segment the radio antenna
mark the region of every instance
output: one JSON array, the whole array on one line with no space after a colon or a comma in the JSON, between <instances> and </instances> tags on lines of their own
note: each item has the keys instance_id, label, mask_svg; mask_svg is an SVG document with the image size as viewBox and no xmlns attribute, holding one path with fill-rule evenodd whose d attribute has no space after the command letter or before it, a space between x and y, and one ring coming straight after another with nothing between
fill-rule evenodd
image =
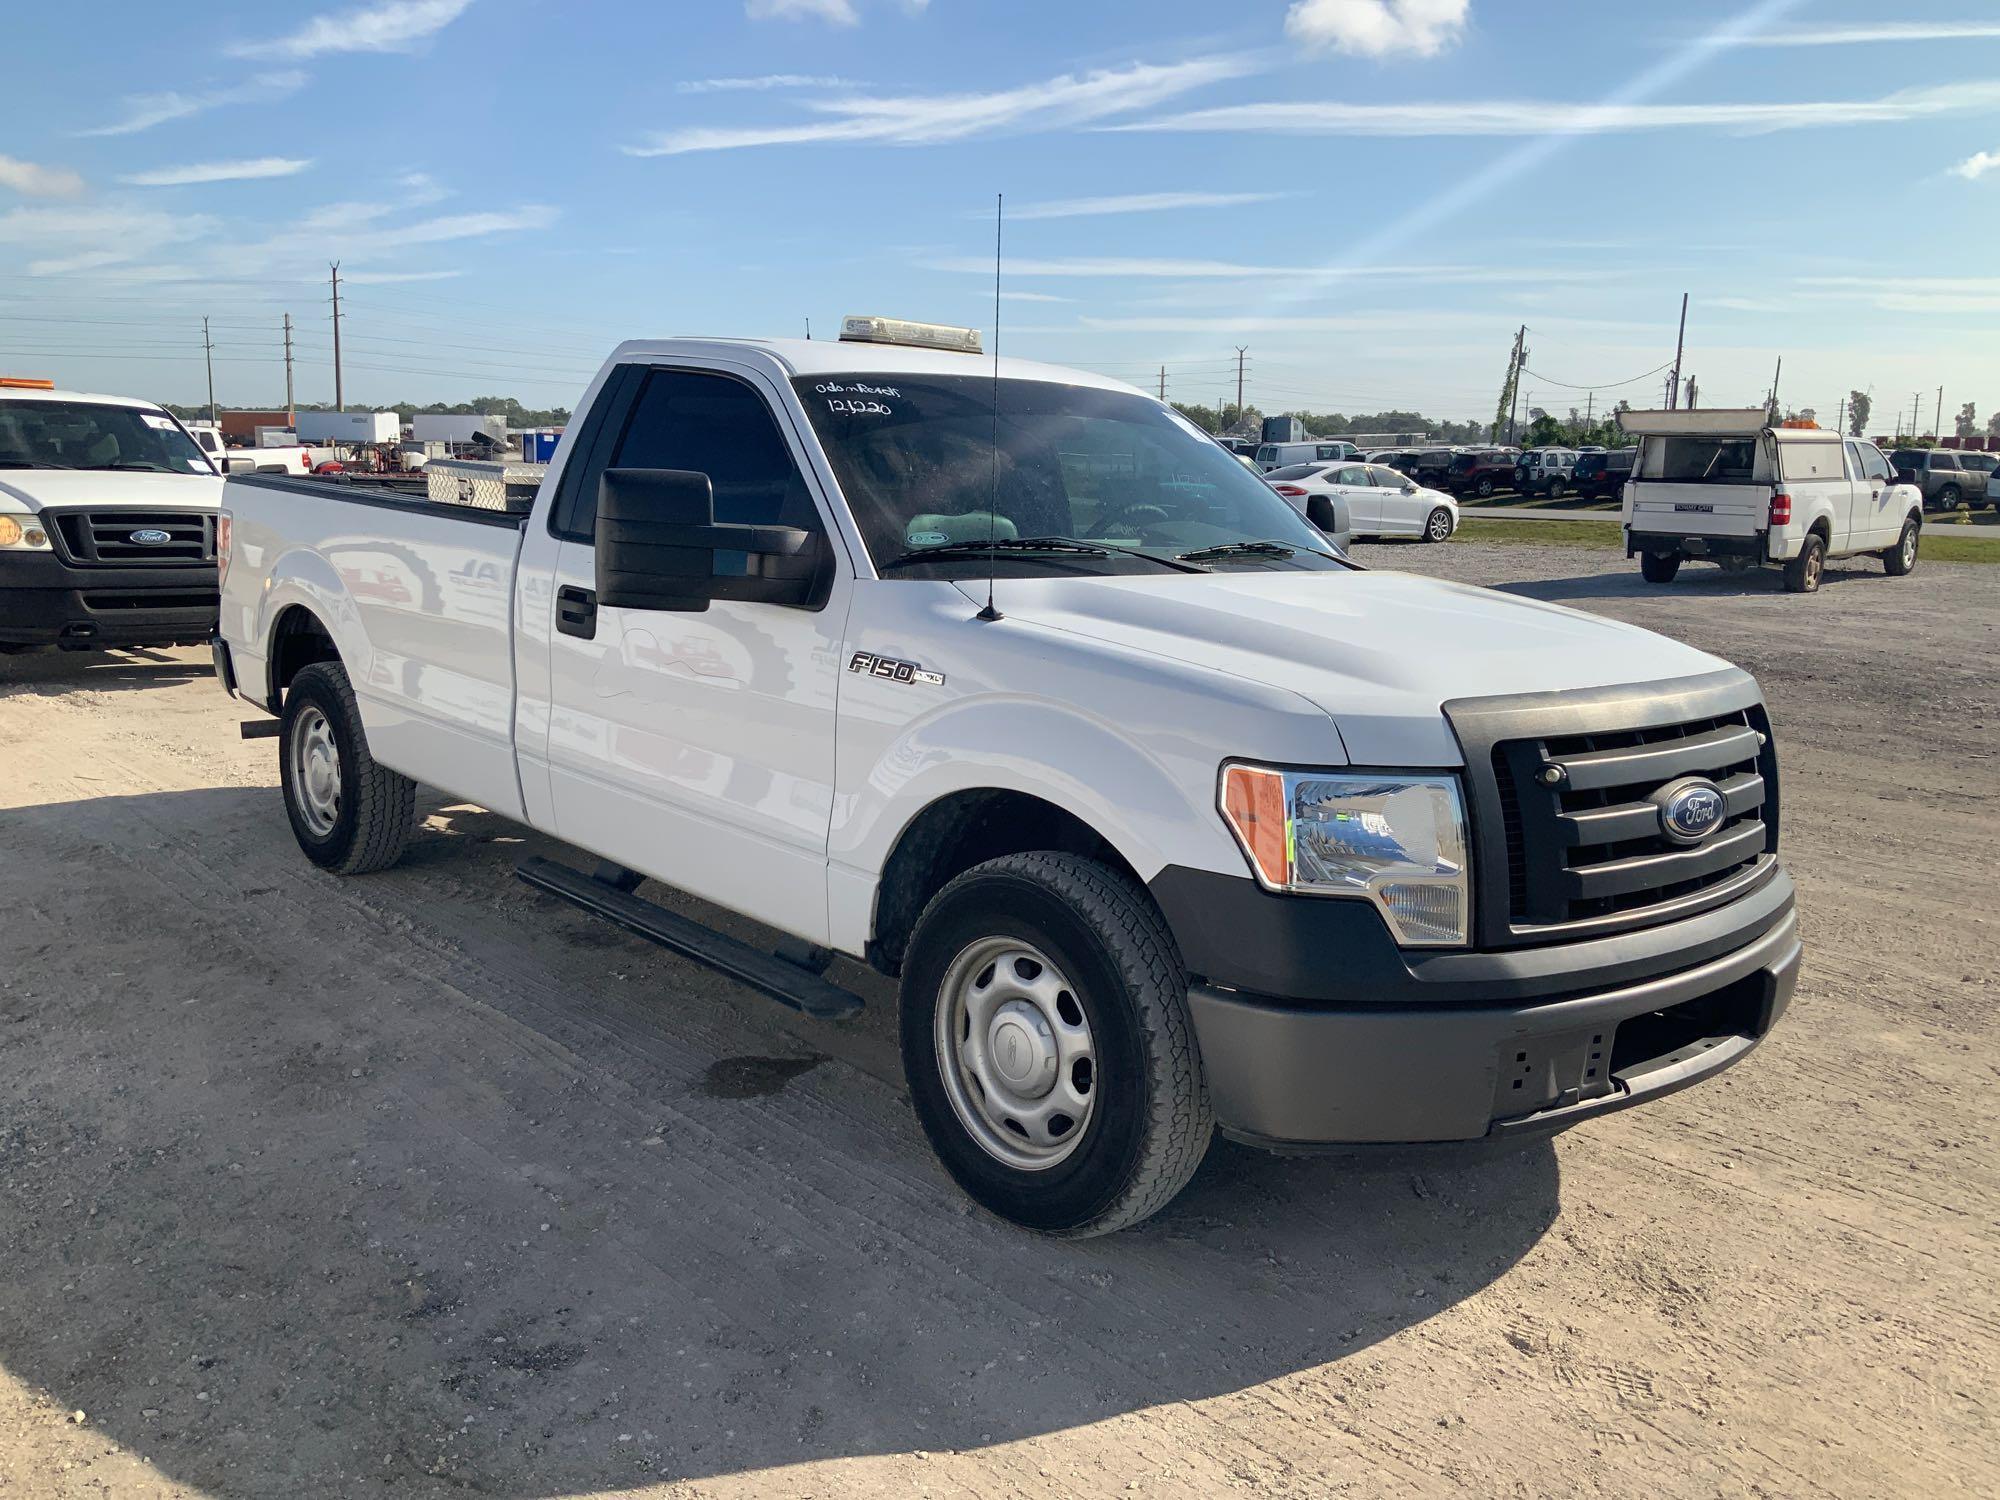
<instances>
[{"instance_id":1,"label":"radio antenna","mask_svg":"<svg viewBox=\"0 0 2000 1500\"><path fill-rule=\"evenodd\" d=\"M995 574L997 567L998 442L1000 418L1000 349L1002 234L1004 220L1004 194L996 194L995 265L994 292L992 403L992 423L990 447L989 546L988 596L985 606L974 618L991 623L1003 618L994 603Z\"/></svg>"}]
</instances>

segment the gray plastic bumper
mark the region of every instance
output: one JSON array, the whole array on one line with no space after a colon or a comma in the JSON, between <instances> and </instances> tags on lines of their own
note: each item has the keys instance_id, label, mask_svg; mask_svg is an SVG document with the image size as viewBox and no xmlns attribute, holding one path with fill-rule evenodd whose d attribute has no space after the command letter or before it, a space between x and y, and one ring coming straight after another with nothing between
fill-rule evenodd
<instances>
[{"instance_id":1,"label":"gray plastic bumper","mask_svg":"<svg viewBox=\"0 0 2000 1500\"><path fill-rule=\"evenodd\" d=\"M1744 946L1684 971L1579 996L1590 976L1549 988L1570 998L1537 1004L1467 1008L1430 1005L1296 1009L1201 984L1190 990L1190 1003L1216 1115L1227 1135L1273 1147L1464 1141L1554 1132L1592 1116L1661 1097L1720 1071L1749 1053L1784 1012L1795 988L1801 955L1796 918L1789 908L1768 930Z\"/></svg>"}]
</instances>

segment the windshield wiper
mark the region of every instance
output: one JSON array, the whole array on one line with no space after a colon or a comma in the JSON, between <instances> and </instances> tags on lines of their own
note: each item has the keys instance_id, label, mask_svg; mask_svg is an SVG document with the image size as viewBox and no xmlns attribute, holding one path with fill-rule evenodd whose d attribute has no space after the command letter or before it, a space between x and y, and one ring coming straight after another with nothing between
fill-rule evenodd
<instances>
[{"instance_id":1,"label":"windshield wiper","mask_svg":"<svg viewBox=\"0 0 2000 1500\"><path fill-rule=\"evenodd\" d=\"M0 468L38 470L74 470L80 467L76 465L23 459L0 459Z\"/></svg>"},{"instance_id":2,"label":"windshield wiper","mask_svg":"<svg viewBox=\"0 0 2000 1500\"><path fill-rule=\"evenodd\" d=\"M124 461L84 466L93 471L124 471L174 473L183 472L167 466L149 463Z\"/></svg>"},{"instance_id":3,"label":"windshield wiper","mask_svg":"<svg viewBox=\"0 0 2000 1500\"><path fill-rule=\"evenodd\" d=\"M1186 563L1242 555L1251 555L1290 558L1300 549L1278 542L1258 540L1226 543L1179 554L1178 559Z\"/></svg>"},{"instance_id":4,"label":"windshield wiper","mask_svg":"<svg viewBox=\"0 0 2000 1500\"><path fill-rule=\"evenodd\" d=\"M949 543L908 551L890 559L880 565L882 571L929 561L974 559L992 553L1028 554L1033 553L1102 556L1120 555L1138 558L1178 571L1199 572L1204 570L1177 560L1114 544L1062 536L1024 537Z\"/></svg>"}]
</instances>

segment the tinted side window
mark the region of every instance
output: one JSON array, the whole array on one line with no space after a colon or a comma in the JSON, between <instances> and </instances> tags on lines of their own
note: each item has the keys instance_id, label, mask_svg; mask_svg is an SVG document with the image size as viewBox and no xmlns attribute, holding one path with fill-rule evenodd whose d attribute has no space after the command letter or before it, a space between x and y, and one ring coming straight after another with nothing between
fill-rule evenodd
<instances>
[{"instance_id":1,"label":"tinted side window","mask_svg":"<svg viewBox=\"0 0 2000 1500\"><path fill-rule=\"evenodd\" d=\"M712 483L715 521L725 524L773 524L820 530L818 514L804 480L764 398L747 384L723 375L657 369L646 373L623 430L603 467L687 470L707 474ZM594 481L590 493L580 497L585 523L594 521Z\"/></svg>"},{"instance_id":2,"label":"tinted side window","mask_svg":"<svg viewBox=\"0 0 2000 1500\"><path fill-rule=\"evenodd\" d=\"M1857 444L1862 462L1862 471L1865 478L1888 480L1893 478L1893 471L1889 462L1873 444Z\"/></svg>"}]
</instances>

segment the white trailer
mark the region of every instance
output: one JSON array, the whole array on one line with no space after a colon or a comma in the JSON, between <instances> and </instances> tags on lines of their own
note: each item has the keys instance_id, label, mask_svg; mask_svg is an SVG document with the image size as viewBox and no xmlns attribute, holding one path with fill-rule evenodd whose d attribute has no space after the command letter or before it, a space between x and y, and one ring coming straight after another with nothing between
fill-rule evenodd
<instances>
[{"instance_id":1,"label":"white trailer","mask_svg":"<svg viewBox=\"0 0 2000 1500\"><path fill-rule=\"evenodd\" d=\"M297 413L296 430L300 442L310 444L330 443L367 445L398 442L401 435L401 419L396 412L327 412L301 411Z\"/></svg>"}]
</instances>

